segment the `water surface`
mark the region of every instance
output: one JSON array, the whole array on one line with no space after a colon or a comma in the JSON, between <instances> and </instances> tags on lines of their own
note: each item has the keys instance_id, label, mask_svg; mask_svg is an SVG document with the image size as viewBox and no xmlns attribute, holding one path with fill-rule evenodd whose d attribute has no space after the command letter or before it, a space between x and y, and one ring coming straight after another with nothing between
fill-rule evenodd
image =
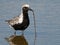
<instances>
[{"instance_id":1,"label":"water surface","mask_svg":"<svg viewBox=\"0 0 60 45\"><path fill-rule=\"evenodd\" d=\"M13 34L14 30L9 27L7 23L3 22L7 19L10 19L15 16L19 15L21 11L21 6L26 3L28 3L30 6L35 12L36 19L37 29L37 38L36 45L60 45L60 0L0 0L0 45L8 45L8 42L3 38L8 37ZM33 45L34 43L33 44L34 38L34 33L33 20L32 14L33 13L29 12L30 22L30 26L26 29L24 33L25 33L25 37L27 40L29 45ZM20 34L22 33L17 31L18 36Z\"/></svg>"}]
</instances>

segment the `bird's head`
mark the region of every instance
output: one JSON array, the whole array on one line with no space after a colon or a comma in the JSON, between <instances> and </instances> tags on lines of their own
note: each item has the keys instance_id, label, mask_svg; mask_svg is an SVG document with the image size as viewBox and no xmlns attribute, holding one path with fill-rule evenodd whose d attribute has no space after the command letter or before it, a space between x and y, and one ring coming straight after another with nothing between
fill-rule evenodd
<instances>
[{"instance_id":1,"label":"bird's head","mask_svg":"<svg viewBox=\"0 0 60 45\"><path fill-rule=\"evenodd\" d=\"M25 11L29 11L29 10L33 12L33 11L28 4L24 4L22 7L22 10Z\"/></svg>"}]
</instances>

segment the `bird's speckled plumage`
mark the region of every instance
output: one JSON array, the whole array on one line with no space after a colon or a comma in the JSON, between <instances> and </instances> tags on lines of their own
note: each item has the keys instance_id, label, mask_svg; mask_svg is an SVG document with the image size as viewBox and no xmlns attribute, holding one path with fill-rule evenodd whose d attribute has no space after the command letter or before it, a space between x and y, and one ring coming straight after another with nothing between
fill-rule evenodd
<instances>
[{"instance_id":1,"label":"bird's speckled plumage","mask_svg":"<svg viewBox=\"0 0 60 45\"><path fill-rule=\"evenodd\" d=\"M20 23L24 22L23 21L23 14L20 15L15 17L12 18L14 19L8 20L7 20L9 24L10 25L12 25L10 26Z\"/></svg>"}]
</instances>

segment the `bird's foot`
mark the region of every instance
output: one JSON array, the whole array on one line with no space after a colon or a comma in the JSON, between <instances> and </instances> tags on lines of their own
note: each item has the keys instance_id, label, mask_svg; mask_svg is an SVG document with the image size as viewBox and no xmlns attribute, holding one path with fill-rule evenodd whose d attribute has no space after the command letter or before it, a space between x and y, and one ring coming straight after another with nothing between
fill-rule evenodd
<instances>
[{"instance_id":1,"label":"bird's foot","mask_svg":"<svg viewBox=\"0 0 60 45\"><path fill-rule=\"evenodd\" d=\"M22 37L24 34L25 33L22 33Z\"/></svg>"},{"instance_id":2,"label":"bird's foot","mask_svg":"<svg viewBox=\"0 0 60 45\"><path fill-rule=\"evenodd\" d=\"M15 37L16 35L16 30L14 33Z\"/></svg>"},{"instance_id":3,"label":"bird's foot","mask_svg":"<svg viewBox=\"0 0 60 45\"><path fill-rule=\"evenodd\" d=\"M22 31L22 37L24 35L24 31Z\"/></svg>"}]
</instances>

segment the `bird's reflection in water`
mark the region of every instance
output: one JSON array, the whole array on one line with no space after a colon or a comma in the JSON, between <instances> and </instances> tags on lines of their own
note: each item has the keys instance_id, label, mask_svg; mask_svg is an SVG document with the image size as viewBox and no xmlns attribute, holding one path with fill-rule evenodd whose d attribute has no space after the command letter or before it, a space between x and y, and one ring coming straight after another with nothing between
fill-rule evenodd
<instances>
[{"instance_id":1,"label":"bird's reflection in water","mask_svg":"<svg viewBox=\"0 0 60 45\"><path fill-rule=\"evenodd\" d=\"M5 38L9 43L11 45L28 45L28 43L23 35L18 36L14 35L10 36L9 38Z\"/></svg>"}]
</instances>

